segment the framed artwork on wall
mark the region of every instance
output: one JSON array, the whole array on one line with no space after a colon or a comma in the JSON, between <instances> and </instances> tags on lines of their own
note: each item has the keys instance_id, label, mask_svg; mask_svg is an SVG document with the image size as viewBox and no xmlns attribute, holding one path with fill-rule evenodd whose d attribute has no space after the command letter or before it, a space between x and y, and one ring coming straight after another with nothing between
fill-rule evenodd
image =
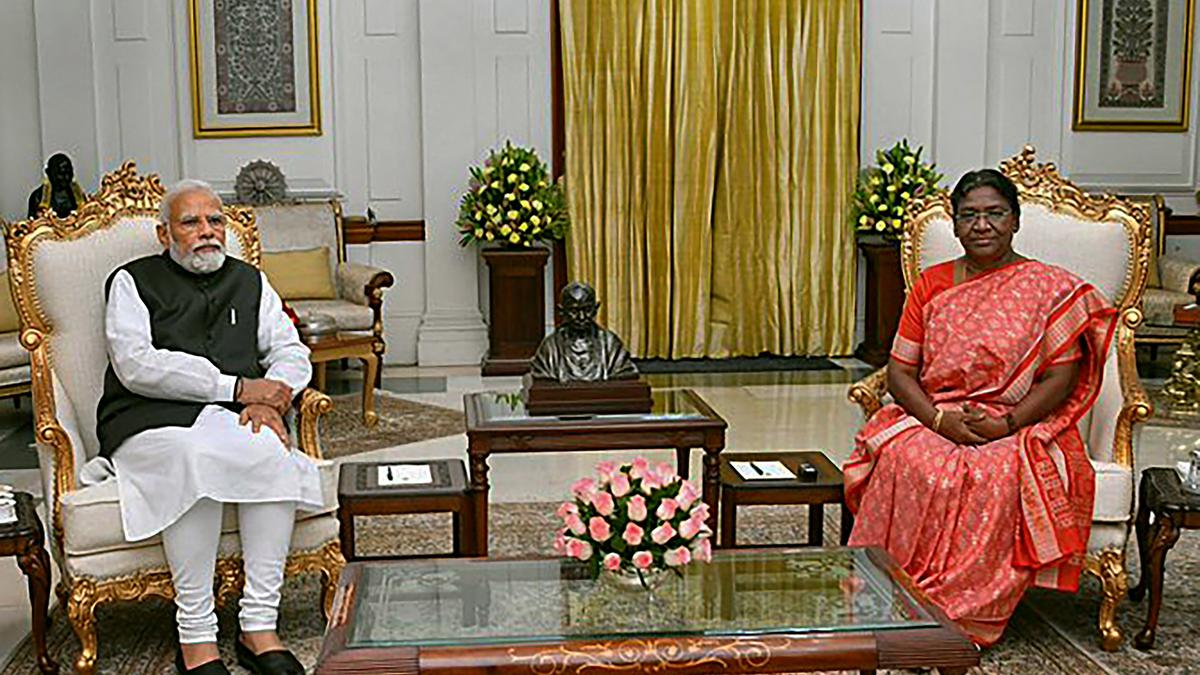
<instances>
[{"instance_id":1,"label":"framed artwork on wall","mask_svg":"<svg viewBox=\"0 0 1200 675\"><path fill-rule=\"evenodd\" d=\"M320 135L321 129L317 44L317 0L188 0L191 87L194 136L198 138L305 135Z\"/></svg>"},{"instance_id":2,"label":"framed artwork on wall","mask_svg":"<svg viewBox=\"0 0 1200 675\"><path fill-rule=\"evenodd\" d=\"M1181 132L1188 129L1193 30L1196 0L1077 0L1076 62L1073 129L1077 131L1148 131Z\"/></svg>"}]
</instances>

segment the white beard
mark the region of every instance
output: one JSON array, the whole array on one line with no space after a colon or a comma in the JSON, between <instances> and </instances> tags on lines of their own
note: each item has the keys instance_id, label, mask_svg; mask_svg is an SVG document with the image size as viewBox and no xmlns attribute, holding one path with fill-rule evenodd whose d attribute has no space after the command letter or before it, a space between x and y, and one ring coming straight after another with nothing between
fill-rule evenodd
<instances>
[{"instance_id":1,"label":"white beard","mask_svg":"<svg viewBox=\"0 0 1200 675\"><path fill-rule=\"evenodd\" d=\"M218 250L201 252L202 253L191 252L184 254L177 243L172 240L169 246L169 255L175 262L188 271L198 274L207 274L219 270L223 265L226 255L222 244L218 241L204 242L210 244L217 246Z\"/></svg>"}]
</instances>

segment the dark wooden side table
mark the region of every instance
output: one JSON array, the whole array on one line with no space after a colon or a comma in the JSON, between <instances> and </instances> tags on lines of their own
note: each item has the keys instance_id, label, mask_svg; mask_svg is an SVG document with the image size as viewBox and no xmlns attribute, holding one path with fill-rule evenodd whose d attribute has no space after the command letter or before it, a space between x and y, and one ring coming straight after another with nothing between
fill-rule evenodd
<instances>
[{"instance_id":1,"label":"dark wooden side table","mask_svg":"<svg viewBox=\"0 0 1200 675\"><path fill-rule=\"evenodd\" d=\"M42 673L59 673L59 666L49 658L46 645L47 615L51 575L50 560L43 545L44 533L42 524L36 512L32 496L27 493L15 492L17 521L0 526L0 556L16 556L19 567L27 578L32 613L32 634L37 652L37 664Z\"/></svg>"},{"instance_id":2,"label":"dark wooden side table","mask_svg":"<svg viewBox=\"0 0 1200 675\"><path fill-rule=\"evenodd\" d=\"M719 545L725 548L736 547L736 512L738 506L753 505L809 505L809 526L808 545L823 546L824 504L841 504L841 544L846 545L854 519L844 504L843 473L821 451L802 451L797 452L772 452L742 453L722 456L720 470L721 479ZM796 475L797 479L767 480L746 480L730 465L734 461L780 461ZM800 480L799 466L806 462L812 464L819 472L815 480Z\"/></svg>"},{"instance_id":3,"label":"dark wooden side table","mask_svg":"<svg viewBox=\"0 0 1200 675\"><path fill-rule=\"evenodd\" d=\"M1175 468L1152 467L1143 471L1139 486L1138 510L1135 523L1141 564L1139 583L1128 592L1132 600L1140 601L1149 586L1150 598L1145 625L1135 638L1135 646L1140 649L1150 649L1154 643L1161 604L1165 556L1178 539L1182 529L1200 529L1200 495L1185 491Z\"/></svg>"},{"instance_id":4,"label":"dark wooden side table","mask_svg":"<svg viewBox=\"0 0 1200 675\"><path fill-rule=\"evenodd\" d=\"M451 512L453 521L453 555L478 555L474 546L475 538L472 507L463 462L459 460L394 460L385 462L355 463L344 463L339 467L338 516L340 523L340 545L346 560L360 560L369 559L355 555L354 516L419 514L424 513ZM433 480L432 484L416 485L379 485L379 467L400 464L429 464Z\"/></svg>"}]
</instances>

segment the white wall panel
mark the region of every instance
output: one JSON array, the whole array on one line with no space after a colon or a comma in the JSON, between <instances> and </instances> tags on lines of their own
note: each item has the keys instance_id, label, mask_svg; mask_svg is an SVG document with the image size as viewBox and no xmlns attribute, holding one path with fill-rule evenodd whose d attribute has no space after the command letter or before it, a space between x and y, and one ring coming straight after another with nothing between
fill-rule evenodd
<instances>
[{"instance_id":1,"label":"white wall panel","mask_svg":"<svg viewBox=\"0 0 1200 675\"><path fill-rule=\"evenodd\" d=\"M529 33L529 0L492 0L493 18L493 28L495 33Z\"/></svg>"},{"instance_id":2,"label":"white wall panel","mask_svg":"<svg viewBox=\"0 0 1200 675\"><path fill-rule=\"evenodd\" d=\"M344 197L346 213L362 215L370 206L380 219L413 220L423 218L421 171L420 69L417 0L338 0L334 5L337 48L334 54L336 115L338 128L336 139L337 184Z\"/></svg>"},{"instance_id":3,"label":"white wall panel","mask_svg":"<svg viewBox=\"0 0 1200 675\"><path fill-rule=\"evenodd\" d=\"M0 108L0 210L0 219L13 220L25 218L28 194L40 183L45 159L42 152L42 137L38 90L37 54L34 20L34 0L4 0L0 5L0 79L7 94ZM0 261L0 266L6 266L6 261Z\"/></svg>"},{"instance_id":4,"label":"white wall panel","mask_svg":"<svg viewBox=\"0 0 1200 675\"><path fill-rule=\"evenodd\" d=\"M140 41L148 39L147 24L147 0L114 0L113 23L115 41Z\"/></svg>"}]
</instances>

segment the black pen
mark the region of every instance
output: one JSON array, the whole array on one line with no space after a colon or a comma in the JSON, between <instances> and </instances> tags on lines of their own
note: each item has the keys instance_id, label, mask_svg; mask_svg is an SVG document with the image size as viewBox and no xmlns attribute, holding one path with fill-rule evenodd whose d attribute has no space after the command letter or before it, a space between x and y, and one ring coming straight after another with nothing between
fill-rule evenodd
<instances>
[{"instance_id":1,"label":"black pen","mask_svg":"<svg viewBox=\"0 0 1200 675\"><path fill-rule=\"evenodd\" d=\"M759 468L753 461L750 461L749 464L750 466L754 471L760 475L764 475L764 471Z\"/></svg>"}]
</instances>

